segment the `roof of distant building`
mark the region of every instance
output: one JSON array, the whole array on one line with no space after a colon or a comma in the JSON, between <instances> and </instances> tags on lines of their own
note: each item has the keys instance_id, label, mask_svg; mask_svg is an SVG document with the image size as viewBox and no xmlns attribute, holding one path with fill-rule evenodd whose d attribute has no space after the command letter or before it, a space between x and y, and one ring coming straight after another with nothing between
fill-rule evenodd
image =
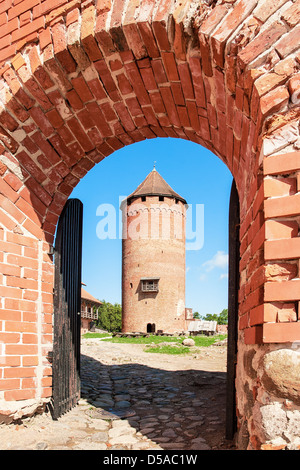
<instances>
[{"instance_id":1,"label":"roof of distant building","mask_svg":"<svg viewBox=\"0 0 300 470\"><path fill-rule=\"evenodd\" d=\"M152 171L148 174L144 181L138 186L136 190L132 193L122 202L121 207L123 203L127 200L129 200L144 196L161 196L174 198L179 200L186 204L186 200L173 190L171 187L163 178L157 171L154 166Z\"/></svg>"},{"instance_id":2,"label":"roof of distant building","mask_svg":"<svg viewBox=\"0 0 300 470\"><path fill-rule=\"evenodd\" d=\"M103 303L94 297L84 289L82 287L81 289L81 299L88 300L96 304L101 304Z\"/></svg>"}]
</instances>

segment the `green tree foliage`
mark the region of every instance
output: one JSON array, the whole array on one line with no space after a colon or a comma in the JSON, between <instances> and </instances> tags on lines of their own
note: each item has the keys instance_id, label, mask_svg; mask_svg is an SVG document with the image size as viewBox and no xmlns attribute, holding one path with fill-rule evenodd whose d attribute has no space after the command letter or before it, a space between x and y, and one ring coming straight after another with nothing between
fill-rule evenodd
<instances>
[{"instance_id":1,"label":"green tree foliage","mask_svg":"<svg viewBox=\"0 0 300 470\"><path fill-rule=\"evenodd\" d=\"M99 310L98 320L97 321L96 326L100 328L110 332L116 331L121 331L122 325L122 309L120 304L116 303L112 304L103 300Z\"/></svg>"},{"instance_id":2,"label":"green tree foliage","mask_svg":"<svg viewBox=\"0 0 300 470\"><path fill-rule=\"evenodd\" d=\"M203 320L208 321L218 321L216 322L220 325L223 325L228 323L228 309L223 309L221 313L219 314L207 314L203 316L199 317Z\"/></svg>"},{"instance_id":3,"label":"green tree foliage","mask_svg":"<svg viewBox=\"0 0 300 470\"><path fill-rule=\"evenodd\" d=\"M221 313L220 312L219 317L218 324L221 325L228 324L228 309L223 309Z\"/></svg>"}]
</instances>

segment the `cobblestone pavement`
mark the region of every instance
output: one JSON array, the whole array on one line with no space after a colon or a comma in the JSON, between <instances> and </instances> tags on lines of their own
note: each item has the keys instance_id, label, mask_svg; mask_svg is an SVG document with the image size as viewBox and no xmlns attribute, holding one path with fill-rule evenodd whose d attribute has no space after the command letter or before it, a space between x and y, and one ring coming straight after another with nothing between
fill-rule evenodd
<instances>
[{"instance_id":1,"label":"cobblestone pavement","mask_svg":"<svg viewBox=\"0 0 300 470\"><path fill-rule=\"evenodd\" d=\"M0 450L179 450L209 450L234 449L233 444L224 440L225 422L225 397L226 367L225 362L226 348L214 349L211 357L208 351L186 358L145 353L139 345L112 344L98 340L83 340L81 347L81 373L82 385L80 402L76 407L54 422L49 413L27 418L20 423L0 426Z\"/></svg>"}]
</instances>

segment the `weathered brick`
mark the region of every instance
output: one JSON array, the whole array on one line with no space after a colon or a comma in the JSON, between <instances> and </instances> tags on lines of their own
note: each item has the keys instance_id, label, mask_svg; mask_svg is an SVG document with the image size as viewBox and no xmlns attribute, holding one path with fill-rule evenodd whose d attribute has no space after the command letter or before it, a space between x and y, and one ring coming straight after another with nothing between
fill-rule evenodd
<instances>
[{"instance_id":1,"label":"weathered brick","mask_svg":"<svg viewBox=\"0 0 300 470\"><path fill-rule=\"evenodd\" d=\"M177 112L176 108L171 92L170 88L166 87L162 87L161 86L160 91L164 105L168 114L170 121L170 122L176 126L180 127L180 121Z\"/></svg>"},{"instance_id":2,"label":"weathered brick","mask_svg":"<svg viewBox=\"0 0 300 470\"><path fill-rule=\"evenodd\" d=\"M261 326L254 326L250 328L246 328L244 331L244 341L246 345L256 344L260 344L264 342L263 333L263 327Z\"/></svg>"},{"instance_id":3,"label":"weathered brick","mask_svg":"<svg viewBox=\"0 0 300 470\"><path fill-rule=\"evenodd\" d=\"M276 50L280 56L282 58L286 57L290 54L298 49L298 42L300 31L300 26L299 24L294 28L287 34L283 36L281 40L279 40L275 47L276 47Z\"/></svg>"},{"instance_id":4,"label":"weathered brick","mask_svg":"<svg viewBox=\"0 0 300 470\"><path fill-rule=\"evenodd\" d=\"M127 7L126 15L124 20L123 27L124 33L129 47L132 51L136 59L140 59L147 56L147 51L146 47L143 42L137 25L135 21L128 12L128 8Z\"/></svg>"},{"instance_id":5,"label":"weathered brick","mask_svg":"<svg viewBox=\"0 0 300 470\"><path fill-rule=\"evenodd\" d=\"M180 83L176 82L172 82L174 83L171 83L171 88L175 104L178 105L184 106L185 105L185 101L182 88Z\"/></svg>"},{"instance_id":6,"label":"weathered brick","mask_svg":"<svg viewBox=\"0 0 300 470\"><path fill-rule=\"evenodd\" d=\"M85 51L81 45L80 38L80 24L79 20L74 22L73 22L68 26L67 31L67 40L68 48L74 60L80 69L84 72L90 65L90 61L88 56Z\"/></svg>"},{"instance_id":7,"label":"weathered brick","mask_svg":"<svg viewBox=\"0 0 300 470\"><path fill-rule=\"evenodd\" d=\"M115 52L115 47L113 43L112 38L106 30L106 22L108 15L109 11L107 8L107 4L106 0L105 1L102 8L97 6L97 14L95 28L95 34L97 41L101 47L101 51L106 55L110 55ZM102 2L98 2L98 6ZM110 2L112 0L107 0Z\"/></svg>"},{"instance_id":8,"label":"weathered brick","mask_svg":"<svg viewBox=\"0 0 300 470\"><path fill-rule=\"evenodd\" d=\"M264 247L265 253L265 260L281 260L296 259L300 258L300 239L296 237L296 238L277 240L271 240L265 241Z\"/></svg>"},{"instance_id":9,"label":"weathered brick","mask_svg":"<svg viewBox=\"0 0 300 470\"><path fill-rule=\"evenodd\" d=\"M0 122L7 130L12 132L13 131L17 129L17 122L8 112L4 111L2 111L0 115ZM13 142L13 140L11 137L11 142Z\"/></svg>"},{"instance_id":10,"label":"weathered brick","mask_svg":"<svg viewBox=\"0 0 300 470\"><path fill-rule=\"evenodd\" d=\"M271 220L267 220L265 225L266 229L266 240L293 238L291 237L297 237L299 228L297 221L285 221Z\"/></svg>"},{"instance_id":11,"label":"weathered brick","mask_svg":"<svg viewBox=\"0 0 300 470\"><path fill-rule=\"evenodd\" d=\"M146 67L148 68L142 68L140 71L145 87L148 91L152 91L157 89L157 85L154 76L153 71L151 67Z\"/></svg>"},{"instance_id":12,"label":"weathered brick","mask_svg":"<svg viewBox=\"0 0 300 470\"><path fill-rule=\"evenodd\" d=\"M126 107L123 103L115 103L114 108L116 111L126 131L133 131L135 128L135 124L134 124L130 115Z\"/></svg>"},{"instance_id":13,"label":"weathered brick","mask_svg":"<svg viewBox=\"0 0 300 470\"><path fill-rule=\"evenodd\" d=\"M286 196L294 194L297 192L296 178L266 178L264 181L264 191L265 197L271 197Z\"/></svg>"},{"instance_id":14,"label":"weathered brick","mask_svg":"<svg viewBox=\"0 0 300 470\"><path fill-rule=\"evenodd\" d=\"M263 339L264 343L283 343L288 342L299 341L300 335L300 322L289 322L287 323L265 323L263 326Z\"/></svg>"},{"instance_id":15,"label":"weathered brick","mask_svg":"<svg viewBox=\"0 0 300 470\"><path fill-rule=\"evenodd\" d=\"M84 79L81 75L71 80L71 82L75 90L79 96L83 103L93 100L93 96Z\"/></svg>"},{"instance_id":16,"label":"weathered brick","mask_svg":"<svg viewBox=\"0 0 300 470\"><path fill-rule=\"evenodd\" d=\"M235 30L251 12L255 7L257 3L257 0L245 1L247 0L240 0L236 5L233 10L228 13L220 24L220 25L213 34L211 40L212 47L214 60L216 64L222 67L224 63L224 54L226 42Z\"/></svg>"},{"instance_id":17,"label":"weathered brick","mask_svg":"<svg viewBox=\"0 0 300 470\"><path fill-rule=\"evenodd\" d=\"M274 13L285 3L288 1L286 0L267 0L260 4L258 5L253 14L254 16L262 22L264 22Z\"/></svg>"},{"instance_id":18,"label":"weathered brick","mask_svg":"<svg viewBox=\"0 0 300 470\"><path fill-rule=\"evenodd\" d=\"M291 96L291 100L293 104L297 104L299 103L300 95L300 90L299 92L300 86L300 73L298 73L290 79L288 83L289 91Z\"/></svg>"},{"instance_id":19,"label":"weathered brick","mask_svg":"<svg viewBox=\"0 0 300 470\"><path fill-rule=\"evenodd\" d=\"M68 126L73 133L75 135L76 135L78 141L84 150L87 152L93 149L94 147L93 143L88 139L83 129L77 119L75 117L68 120Z\"/></svg>"},{"instance_id":20,"label":"weathered brick","mask_svg":"<svg viewBox=\"0 0 300 470\"><path fill-rule=\"evenodd\" d=\"M286 87L282 86L275 89L271 91L262 97L260 103L260 108L261 112L264 117L271 114L279 111L283 109L288 104L289 98L289 93Z\"/></svg>"},{"instance_id":21,"label":"weathered brick","mask_svg":"<svg viewBox=\"0 0 300 470\"><path fill-rule=\"evenodd\" d=\"M12 98L7 102L7 109L10 110L15 117L22 122L25 122L29 117L29 115L27 111L16 99Z\"/></svg>"},{"instance_id":22,"label":"weathered brick","mask_svg":"<svg viewBox=\"0 0 300 470\"><path fill-rule=\"evenodd\" d=\"M5 22L4 25L1 26L0 36L1 38L9 34L18 29L18 18L14 18L13 20Z\"/></svg>"},{"instance_id":23,"label":"weathered brick","mask_svg":"<svg viewBox=\"0 0 300 470\"><path fill-rule=\"evenodd\" d=\"M206 108L206 101L205 92L202 75L202 71L200 62L200 58L193 57L189 59L189 64L193 82L193 87L197 104L199 107Z\"/></svg>"},{"instance_id":24,"label":"weathered brick","mask_svg":"<svg viewBox=\"0 0 300 470\"><path fill-rule=\"evenodd\" d=\"M167 27L169 15L170 8L170 4L169 0L161 0L155 13L152 21L152 25L155 35L158 44L160 49L166 51L170 50L170 44L168 36Z\"/></svg>"},{"instance_id":25,"label":"weathered brick","mask_svg":"<svg viewBox=\"0 0 300 470\"><path fill-rule=\"evenodd\" d=\"M122 95L126 95L132 93L133 90L131 85L129 81L124 73L121 73L116 76L118 84L118 86L122 94Z\"/></svg>"},{"instance_id":26,"label":"weathered brick","mask_svg":"<svg viewBox=\"0 0 300 470\"><path fill-rule=\"evenodd\" d=\"M38 126L46 137L49 137L54 131L54 127L50 124L42 110L37 106L38 107L30 108L29 113Z\"/></svg>"},{"instance_id":27,"label":"weathered brick","mask_svg":"<svg viewBox=\"0 0 300 470\"><path fill-rule=\"evenodd\" d=\"M69 81L67 77L67 73L60 67L55 58L53 52L52 46L50 43L44 50L43 54L43 58L44 64L49 74L53 79L57 85L64 93L72 88L72 86Z\"/></svg>"},{"instance_id":28,"label":"weathered brick","mask_svg":"<svg viewBox=\"0 0 300 470\"><path fill-rule=\"evenodd\" d=\"M129 78L131 85L135 92L137 97L138 98L141 105L145 105L150 104L150 99L139 72L135 63L131 63L129 64L125 64L125 68L128 79Z\"/></svg>"},{"instance_id":29,"label":"weathered brick","mask_svg":"<svg viewBox=\"0 0 300 470\"><path fill-rule=\"evenodd\" d=\"M139 22L138 25L139 31L144 43L146 49L148 54L151 58L156 58L160 57L160 54L153 34L152 29L149 23L145 21L146 22Z\"/></svg>"},{"instance_id":30,"label":"weathered brick","mask_svg":"<svg viewBox=\"0 0 300 470\"><path fill-rule=\"evenodd\" d=\"M45 24L45 20L44 17L40 17L27 24L20 28L16 29L12 32L12 42L14 42L29 35L34 32L43 29Z\"/></svg>"},{"instance_id":31,"label":"weathered brick","mask_svg":"<svg viewBox=\"0 0 300 470\"><path fill-rule=\"evenodd\" d=\"M57 19L59 22L63 16L67 16L68 12L69 12L80 6L80 4L79 0L72 0L68 1L64 0L51 0L52 9L51 7L49 11L49 6L48 4L47 14L45 15L45 19L46 23L55 24Z\"/></svg>"},{"instance_id":32,"label":"weathered brick","mask_svg":"<svg viewBox=\"0 0 300 470\"><path fill-rule=\"evenodd\" d=\"M102 136L103 137L107 137L112 135L112 131L109 125L106 121L105 117L102 112L98 105L95 103L89 103L88 102L87 109L94 121L97 128ZM115 115L112 116L115 117Z\"/></svg>"},{"instance_id":33,"label":"weathered brick","mask_svg":"<svg viewBox=\"0 0 300 470\"><path fill-rule=\"evenodd\" d=\"M151 64L154 74L157 84L160 84L167 83L168 80L166 74L161 60L155 60L151 62Z\"/></svg>"},{"instance_id":34,"label":"weathered brick","mask_svg":"<svg viewBox=\"0 0 300 470\"><path fill-rule=\"evenodd\" d=\"M291 152L286 154L280 154L268 157L264 159L264 175L277 175L281 174L292 173L300 169L300 152Z\"/></svg>"},{"instance_id":35,"label":"weathered brick","mask_svg":"<svg viewBox=\"0 0 300 470\"><path fill-rule=\"evenodd\" d=\"M56 57L60 63L63 69L68 73L75 72L76 68L76 64L74 60L68 50L67 45L67 32L65 26L61 23L56 23L52 28L52 36L54 53Z\"/></svg>"},{"instance_id":36,"label":"weathered brick","mask_svg":"<svg viewBox=\"0 0 300 470\"><path fill-rule=\"evenodd\" d=\"M103 57L102 53L99 48L95 36L94 28L96 19L96 13L95 9L93 5L89 7L84 9L82 13L81 26L81 41L85 50L91 61L95 61L99 60Z\"/></svg>"},{"instance_id":37,"label":"weathered brick","mask_svg":"<svg viewBox=\"0 0 300 470\"><path fill-rule=\"evenodd\" d=\"M296 194L291 196L279 197L268 199L265 202L265 216L267 219L277 217L283 217L297 215L299 214L300 194Z\"/></svg>"},{"instance_id":38,"label":"weathered brick","mask_svg":"<svg viewBox=\"0 0 300 470\"><path fill-rule=\"evenodd\" d=\"M170 81L179 81L179 77L176 63L174 55L172 52L162 52L162 57L167 76Z\"/></svg>"},{"instance_id":39,"label":"weathered brick","mask_svg":"<svg viewBox=\"0 0 300 470\"><path fill-rule=\"evenodd\" d=\"M292 6L283 12L281 18L292 28L299 24L300 16L300 7L299 2L296 1Z\"/></svg>"},{"instance_id":40,"label":"weathered brick","mask_svg":"<svg viewBox=\"0 0 300 470\"><path fill-rule=\"evenodd\" d=\"M273 73L265 74L257 79L255 83L255 86L257 90L260 97L272 90L278 86L284 84L286 81L288 75L275 73L271 72ZM293 73L292 70L291 73Z\"/></svg>"},{"instance_id":41,"label":"weathered brick","mask_svg":"<svg viewBox=\"0 0 300 470\"><path fill-rule=\"evenodd\" d=\"M271 24L265 31L260 34L252 41L239 53L238 57L243 66L244 67L257 58L260 54L264 52L267 44L268 48L273 44L283 35L287 32L287 27L280 22L276 22Z\"/></svg>"}]
</instances>

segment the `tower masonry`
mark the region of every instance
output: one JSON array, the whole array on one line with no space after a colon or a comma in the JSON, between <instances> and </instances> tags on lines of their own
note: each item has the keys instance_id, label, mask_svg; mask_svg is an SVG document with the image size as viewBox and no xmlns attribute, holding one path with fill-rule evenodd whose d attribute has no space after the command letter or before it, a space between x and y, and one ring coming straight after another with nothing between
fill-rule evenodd
<instances>
[{"instance_id":1,"label":"tower masonry","mask_svg":"<svg viewBox=\"0 0 300 470\"><path fill-rule=\"evenodd\" d=\"M170 187L158 172L154 168L134 192L121 203L123 227L122 264L122 332L162 332L174 333L186 330L187 324L185 313L185 252L186 230L186 201Z\"/></svg>"}]
</instances>

